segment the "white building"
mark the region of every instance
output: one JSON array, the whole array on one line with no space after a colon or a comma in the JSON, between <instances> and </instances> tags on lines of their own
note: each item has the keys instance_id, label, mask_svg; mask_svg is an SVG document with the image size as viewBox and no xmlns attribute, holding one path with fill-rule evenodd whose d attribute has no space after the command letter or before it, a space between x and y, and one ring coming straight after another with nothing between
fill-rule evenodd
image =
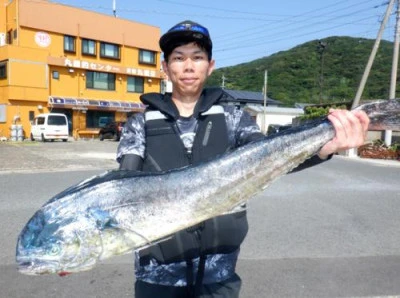
<instances>
[{"instance_id":1,"label":"white building","mask_svg":"<svg viewBox=\"0 0 400 298\"><path fill-rule=\"evenodd\" d=\"M248 105L244 108L255 118L257 123L263 132L265 133L270 125L292 125L292 119L299 116L304 114L303 109L297 108L293 108L273 106L266 106L265 108L261 105Z\"/></svg>"}]
</instances>

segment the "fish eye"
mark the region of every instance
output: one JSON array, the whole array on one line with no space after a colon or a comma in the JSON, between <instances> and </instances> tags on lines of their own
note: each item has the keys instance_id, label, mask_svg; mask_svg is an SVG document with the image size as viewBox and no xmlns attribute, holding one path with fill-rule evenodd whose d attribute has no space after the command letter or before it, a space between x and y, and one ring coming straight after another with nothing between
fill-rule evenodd
<instances>
[{"instance_id":1,"label":"fish eye","mask_svg":"<svg viewBox=\"0 0 400 298\"><path fill-rule=\"evenodd\" d=\"M61 250L59 245L52 245L48 252L51 255L57 255L59 254Z\"/></svg>"}]
</instances>

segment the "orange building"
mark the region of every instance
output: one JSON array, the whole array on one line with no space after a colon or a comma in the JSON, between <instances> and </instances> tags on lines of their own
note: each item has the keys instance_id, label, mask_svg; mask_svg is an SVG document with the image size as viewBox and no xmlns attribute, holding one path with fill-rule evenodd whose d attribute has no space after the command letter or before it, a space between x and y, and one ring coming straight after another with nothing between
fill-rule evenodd
<instances>
[{"instance_id":1,"label":"orange building","mask_svg":"<svg viewBox=\"0 0 400 298\"><path fill-rule=\"evenodd\" d=\"M143 109L138 96L148 92L160 92L162 80L159 45L160 29L154 26L134 22L43 0L0 0L0 136L10 137L11 127L16 124L22 125L25 137L29 137L30 123L38 113L59 112L66 114L71 125L71 133L86 133L96 129L109 120L124 121L129 113Z\"/></svg>"}]
</instances>

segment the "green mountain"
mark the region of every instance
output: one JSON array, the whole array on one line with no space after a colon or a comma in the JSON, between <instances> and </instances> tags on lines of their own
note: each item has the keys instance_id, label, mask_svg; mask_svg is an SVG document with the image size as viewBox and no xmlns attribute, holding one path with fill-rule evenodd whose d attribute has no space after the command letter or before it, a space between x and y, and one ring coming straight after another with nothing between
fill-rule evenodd
<instances>
[{"instance_id":1,"label":"green mountain","mask_svg":"<svg viewBox=\"0 0 400 298\"><path fill-rule=\"evenodd\" d=\"M353 100L356 94L363 74L373 47L375 40L369 39L346 37L331 37L321 40L314 40L303 44L286 51L282 51L267 57L230 67L216 69L207 82L207 86L221 86L224 77L224 88L231 89L253 91L263 91L265 69L268 73L267 88L268 97L279 100L288 105L292 105L296 102L309 103L323 103L349 101ZM393 43L382 39L361 99L388 98L389 94L393 48Z\"/></svg>"}]
</instances>

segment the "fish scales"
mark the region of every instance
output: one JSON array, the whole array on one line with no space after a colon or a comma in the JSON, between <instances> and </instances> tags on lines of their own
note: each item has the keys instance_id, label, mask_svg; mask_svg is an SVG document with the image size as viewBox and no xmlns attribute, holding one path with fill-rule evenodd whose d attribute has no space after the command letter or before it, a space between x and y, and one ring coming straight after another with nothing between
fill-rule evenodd
<instances>
[{"instance_id":1,"label":"fish scales","mask_svg":"<svg viewBox=\"0 0 400 298\"><path fill-rule=\"evenodd\" d=\"M16 257L20 272L32 275L55 273L61 274L89 270L100 260L109 258L115 255L124 254L164 239L173 233L232 210L237 206L244 203L275 180L293 169L317 152L323 145L334 137L335 131L327 119L287 130L282 133L273 135L262 140L248 144L203 164L160 173L137 173L126 171L111 171L89 179L67 189L54 197L34 214L22 231L18 239ZM400 130L400 106L399 99L366 105L363 109L370 115L372 126L388 127Z\"/></svg>"}]
</instances>

